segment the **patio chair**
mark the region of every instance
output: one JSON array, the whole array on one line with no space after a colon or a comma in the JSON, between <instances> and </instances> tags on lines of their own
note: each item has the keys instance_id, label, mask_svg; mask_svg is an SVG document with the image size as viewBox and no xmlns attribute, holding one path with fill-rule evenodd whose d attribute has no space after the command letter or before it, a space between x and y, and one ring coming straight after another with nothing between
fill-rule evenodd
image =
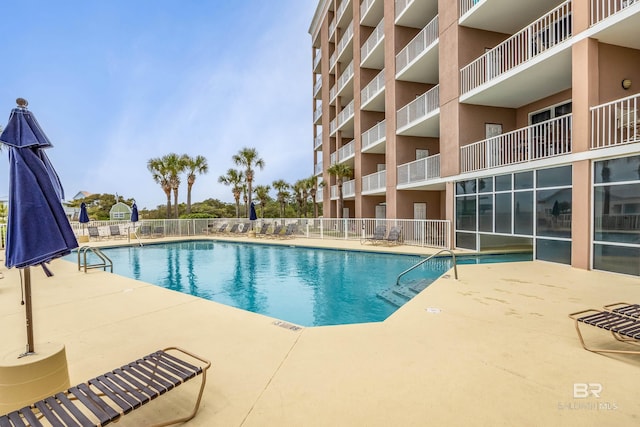
<instances>
[{"instance_id":1,"label":"patio chair","mask_svg":"<svg viewBox=\"0 0 640 427\"><path fill-rule=\"evenodd\" d=\"M374 230L374 234L368 237L364 238L364 240L360 243L364 244L369 243L374 244L383 243L385 239L386 235L386 226L384 225L377 225Z\"/></svg>"},{"instance_id":2,"label":"patio chair","mask_svg":"<svg viewBox=\"0 0 640 427\"><path fill-rule=\"evenodd\" d=\"M120 232L120 227L117 225L111 225L110 228L110 237L116 238L125 238L126 236Z\"/></svg>"},{"instance_id":3,"label":"patio chair","mask_svg":"<svg viewBox=\"0 0 640 427\"><path fill-rule=\"evenodd\" d=\"M226 232L226 234L230 235L235 234L239 231L238 230L240 223L237 223L233 224L229 231Z\"/></svg>"},{"instance_id":4,"label":"patio chair","mask_svg":"<svg viewBox=\"0 0 640 427\"><path fill-rule=\"evenodd\" d=\"M147 355L119 368L27 406L0 417L0 426L40 426L44 425L63 426L98 426L116 422L126 415L184 383L201 375L201 384L192 412L177 419L165 421L158 425L166 425L182 423L194 418L199 408L206 383L206 371L211 367L211 362L185 350L175 347L170 347Z\"/></svg>"},{"instance_id":5,"label":"patio chair","mask_svg":"<svg viewBox=\"0 0 640 427\"><path fill-rule=\"evenodd\" d=\"M160 226L156 226L153 230L152 237L164 237L165 234L164 227Z\"/></svg>"},{"instance_id":6,"label":"patio chair","mask_svg":"<svg viewBox=\"0 0 640 427\"><path fill-rule=\"evenodd\" d=\"M89 239L94 238L98 240L100 240L103 236L100 235L98 227L94 226L89 226L87 228L89 235Z\"/></svg>"},{"instance_id":7,"label":"patio chair","mask_svg":"<svg viewBox=\"0 0 640 427\"><path fill-rule=\"evenodd\" d=\"M144 226L140 226L139 233L140 236L143 237L151 237L152 233L151 227L147 225L142 225Z\"/></svg>"},{"instance_id":8,"label":"patio chair","mask_svg":"<svg viewBox=\"0 0 640 427\"><path fill-rule=\"evenodd\" d=\"M263 223L259 231L256 233L256 237L263 237L267 235L268 227L269 229L270 224L265 222L266 223Z\"/></svg>"},{"instance_id":9,"label":"patio chair","mask_svg":"<svg viewBox=\"0 0 640 427\"><path fill-rule=\"evenodd\" d=\"M384 243L388 245L395 245L400 244L401 240L401 228L396 226L395 226L390 229L389 233L385 239L384 238Z\"/></svg>"},{"instance_id":10,"label":"patio chair","mask_svg":"<svg viewBox=\"0 0 640 427\"><path fill-rule=\"evenodd\" d=\"M619 342L631 344L640 344L640 305L636 304L618 303L606 305L603 309L589 309L569 314L569 317L574 320L575 327L581 344L584 349L593 352L631 354L640 354L640 347L636 350L627 350L594 348L587 347L580 329L580 324L587 325L602 329L610 332L613 338Z\"/></svg>"},{"instance_id":11,"label":"patio chair","mask_svg":"<svg viewBox=\"0 0 640 427\"><path fill-rule=\"evenodd\" d=\"M223 223L219 228L214 231L215 234L220 234L224 233L228 226L228 224L227 223Z\"/></svg>"},{"instance_id":12,"label":"patio chair","mask_svg":"<svg viewBox=\"0 0 640 427\"><path fill-rule=\"evenodd\" d=\"M251 227L250 223L243 223L242 226L242 228L238 230L238 234L246 234L249 230Z\"/></svg>"},{"instance_id":13,"label":"patio chair","mask_svg":"<svg viewBox=\"0 0 640 427\"><path fill-rule=\"evenodd\" d=\"M281 235L283 227L281 224L275 224L274 228L271 233L265 235L268 237L272 238L276 238Z\"/></svg>"},{"instance_id":14,"label":"patio chair","mask_svg":"<svg viewBox=\"0 0 640 427\"><path fill-rule=\"evenodd\" d=\"M298 230L298 225L295 223L294 223L287 225L287 226L284 233L281 234L277 237L286 238L295 238Z\"/></svg>"}]
</instances>

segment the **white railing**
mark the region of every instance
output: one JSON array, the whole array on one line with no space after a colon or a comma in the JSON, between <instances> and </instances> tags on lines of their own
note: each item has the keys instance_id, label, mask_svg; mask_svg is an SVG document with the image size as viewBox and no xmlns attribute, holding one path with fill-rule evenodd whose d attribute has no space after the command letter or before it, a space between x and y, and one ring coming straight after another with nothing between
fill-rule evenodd
<instances>
[{"instance_id":1,"label":"white railing","mask_svg":"<svg viewBox=\"0 0 640 427\"><path fill-rule=\"evenodd\" d=\"M375 191L386 190L386 171L383 170L366 176L362 177L362 193Z\"/></svg>"},{"instance_id":2,"label":"white railing","mask_svg":"<svg viewBox=\"0 0 640 427\"><path fill-rule=\"evenodd\" d=\"M332 120L331 119L330 126L330 135L333 135L337 130L337 117Z\"/></svg>"},{"instance_id":3,"label":"white railing","mask_svg":"<svg viewBox=\"0 0 640 427\"><path fill-rule=\"evenodd\" d=\"M409 184L440 178L440 154L436 154L428 157L397 166L398 176L398 185Z\"/></svg>"},{"instance_id":4,"label":"white railing","mask_svg":"<svg viewBox=\"0 0 640 427\"><path fill-rule=\"evenodd\" d=\"M353 37L353 21L351 21L347 26L345 32L342 36L338 44L337 48L338 56L340 55L352 39Z\"/></svg>"},{"instance_id":5,"label":"white railing","mask_svg":"<svg viewBox=\"0 0 640 427\"><path fill-rule=\"evenodd\" d=\"M340 92L345 85L353 78L354 74L354 67L353 60L352 60L341 75L337 83L337 91Z\"/></svg>"},{"instance_id":6,"label":"white railing","mask_svg":"<svg viewBox=\"0 0 640 427\"><path fill-rule=\"evenodd\" d=\"M400 129L426 117L429 114L439 109L439 85L436 85L425 93L399 110L397 114L397 129Z\"/></svg>"},{"instance_id":7,"label":"white railing","mask_svg":"<svg viewBox=\"0 0 640 427\"><path fill-rule=\"evenodd\" d=\"M400 52L396 57L396 74L400 73L411 63L422 54L427 51L427 48L437 41L439 36L438 21L438 16L436 15Z\"/></svg>"},{"instance_id":8,"label":"white railing","mask_svg":"<svg viewBox=\"0 0 640 427\"><path fill-rule=\"evenodd\" d=\"M334 84L334 86L330 88L330 100L331 102L336 98L337 94L337 84Z\"/></svg>"},{"instance_id":9,"label":"white railing","mask_svg":"<svg viewBox=\"0 0 640 427\"><path fill-rule=\"evenodd\" d=\"M342 192L343 190L343 198L355 197L355 180L351 180L343 182Z\"/></svg>"},{"instance_id":10,"label":"white railing","mask_svg":"<svg viewBox=\"0 0 640 427\"><path fill-rule=\"evenodd\" d=\"M640 3L640 0L591 0L590 13L591 18L589 23L593 25L607 18L636 3Z\"/></svg>"},{"instance_id":11,"label":"white railing","mask_svg":"<svg viewBox=\"0 0 640 427\"><path fill-rule=\"evenodd\" d=\"M322 115L322 109L320 105L320 108L316 108L313 113L313 121L314 123L318 121Z\"/></svg>"},{"instance_id":12,"label":"white railing","mask_svg":"<svg viewBox=\"0 0 640 427\"><path fill-rule=\"evenodd\" d=\"M348 158L355 155L355 140L353 140L342 147L338 149L337 154L338 152L338 162L343 162Z\"/></svg>"},{"instance_id":13,"label":"white railing","mask_svg":"<svg viewBox=\"0 0 640 427\"><path fill-rule=\"evenodd\" d=\"M363 17L367 14L376 0L363 0L360 5L360 16Z\"/></svg>"},{"instance_id":14,"label":"white railing","mask_svg":"<svg viewBox=\"0 0 640 427\"><path fill-rule=\"evenodd\" d=\"M313 69L315 70L320 62L321 60L321 51L319 50L317 50L313 60Z\"/></svg>"},{"instance_id":15,"label":"white railing","mask_svg":"<svg viewBox=\"0 0 640 427\"><path fill-rule=\"evenodd\" d=\"M519 129L471 144L460 148L461 168L462 173L498 167L568 154L572 152L571 128L572 124L572 114L564 116Z\"/></svg>"},{"instance_id":16,"label":"white railing","mask_svg":"<svg viewBox=\"0 0 640 427\"><path fill-rule=\"evenodd\" d=\"M336 200L339 198L338 191L338 186L336 185L332 185L330 188L330 199L332 200Z\"/></svg>"},{"instance_id":17,"label":"white railing","mask_svg":"<svg viewBox=\"0 0 640 427\"><path fill-rule=\"evenodd\" d=\"M361 138L363 151L368 147L374 145L383 141L386 139L386 121L384 120L375 125L371 128L363 133Z\"/></svg>"},{"instance_id":18,"label":"white railing","mask_svg":"<svg viewBox=\"0 0 640 427\"><path fill-rule=\"evenodd\" d=\"M365 43L361 48L361 64L375 48L384 38L384 19L382 19L373 32L369 37Z\"/></svg>"},{"instance_id":19,"label":"white railing","mask_svg":"<svg viewBox=\"0 0 640 427\"><path fill-rule=\"evenodd\" d=\"M339 114L337 118L338 120L337 126L340 127L350 119L354 116L354 100L353 100L348 104L344 108Z\"/></svg>"},{"instance_id":20,"label":"white railing","mask_svg":"<svg viewBox=\"0 0 640 427\"><path fill-rule=\"evenodd\" d=\"M318 187L316 191L316 195L315 199L317 203L321 203L323 202L323 198L324 188L322 187Z\"/></svg>"},{"instance_id":21,"label":"white railing","mask_svg":"<svg viewBox=\"0 0 640 427\"><path fill-rule=\"evenodd\" d=\"M330 60L330 69L333 69L336 64L337 60L337 52L334 51L332 55L331 53Z\"/></svg>"},{"instance_id":22,"label":"white railing","mask_svg":"<svg viewBox=\"0 0 640 427\"><path fill-rule=\"evenodd\" d=\"M322 86L322 79L320 78L318 78L314 84L313 93L314 97L315 97Z\"/></svg>"},{"instance_id":23,"label":"white railing","mask_svg":"<svg viewBox=\"0 0 640 427\"><path fill-rule=\"evenodd\" d=\"M405 10L409 7L409 5L415 1L416 0L395 0L395 19L396 19L403 14Z\"/></svg>"},{"instance_id":24,"label":"white railing","mask_svg":"<svg viewBox=\"0 0 640 427\"><path fill-rule=\"evenodd\" d=\"M337 163L337 159L338 159L337 155L337 151L330 154L330 165L333 165Z\"/></svg>"},{"instance_id":25,"label":"white railing","mask_svg":"<svg viewBox=\"0 0 640 427\"><path fill-rule=\"evenodd\" d=\"M337 21L335 18L330 22L329 29L329 38L331 38L335 33L335 31L337 27Z\"/></svg>"},{"instance_id":26,"label":"white railing","mask_svg":"<svg viewBox=\"0 0 640 427\"><path fill-rule=\"evenodd\" d=\"M479 0L460 0L460 7L459 16L461 17L464 15L477 4L481 1Z\"/></svg>"},{"instance_id":27,"label":"white railing","mask_svg":"<svg viewBox=\"0 0 640 427\"><path fill-rule=\"evenodd\" d=\"M321 174L323 171L323 162L319 162L315 165L314 169L315 175Z\"/></svg>"},{"instance_id":28,"label":"white railing","mask_svg":"<svg viewBox=\"0 0 640 427\"><path fill-rule=\"evenodd\" d=\"M591 107L591 149L603 148L623 144L634 142L640 142L640 94L636 94L628 97L593 107Z\"/></svg>"},{"instance_id":29,"label":"white railing","mask_svg":"<svg viewBox=\"0 0 640 427\"><path fill-rule=\"evenodd\" d=\"M320 132L314 139L314 150L317 150L322 144L322 132Z\"/></svg>"},{"instance_id":30,"label":"white railing","mask_svg":"<svg viewBox=\"0 0 640 427\"><path fill-rule=\"evenodd\" d=\"M520 31L460 70L461 82L461 94L466 93L516 67L554 46L570 38L572 34L572 24L571 13L572 1L568 0L563 3L536 21Z\"/></svg>"},{"instance_id":31,"label":"white railing","mask_svg":"<svg viewBox=\"0 0 640 427\"><path fill-rule=\"evenodd\" d=\"M347 7L351 4L351 0L342 0L342 1L338 7L336 17L338 22L340 20L347 9Z\"/></svg>"},{"instance_id":32,"label":"white railing","mask_svg":"<svg viewBox=\"0 0 640 427\"><path fill-rule=\"evenodd\" d=\"M385 74L384 69L365 87L361 90L361 105L365 105L368 101L376 96L385 89Z\"/></svg>"},{"instance_id":33,"label":"white railing","mask_svg":"<svg viewBox=\"0 0 640 427\"><path fill-rule=\"evenodd\" d=\"M446 220L428 220L357 218L260 218L254 222L254 228L260 228L263 223L287 225L292 224L297 224L296 238L332 240L349 240L365 242L366 238L373 235L376 226L384 225L387 232L393 227L398 227L400 231L400 243L406 245L439 248L450 248L451 223ZM193 236L200 238L213 235L223 224L227 224L228 231L234 223L248 224L248 218L205 218L201 219L172 219L144 220L134 223L123 221L92 221L89 225L98 227L100 235L106 238L110 237L109 226L114 225L120 226L120 233L139 232L145 227L153 232L161 230L162 234L154 234L154 236L177 237L188 237ZM70 223L76 236L88 235L85 225L74 221ZM316 202L323 202L323 189L319 187L316 194ZM150 235L141 236L143 242L147 241ZM247 234L240 234L238 237L246 240ZM225 235L224 238L233 238L233 235ZM335 186L331 186L332 193Z\"/></svg>"}]
</instances>

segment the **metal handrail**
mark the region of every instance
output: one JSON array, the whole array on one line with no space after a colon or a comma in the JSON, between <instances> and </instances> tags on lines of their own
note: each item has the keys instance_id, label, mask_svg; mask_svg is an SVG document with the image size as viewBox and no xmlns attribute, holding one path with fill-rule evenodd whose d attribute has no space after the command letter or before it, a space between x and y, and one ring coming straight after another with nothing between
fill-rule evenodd
<instances>
[{"instance_id":1,"label":"metal handrail","mask_svg":"<svg viewBox=\"0 0 640 427\"><path fill-rule=\"evenodd\" d=\"M106 255L98 248L90 246L84 246L78 249L78 271L83 267L86 274L87 269L102 268L105 272L107 267L109 267L112 274L113 272L113 263L111 259ZM102 260L102 263L92 264L87 264L87 254L88 250L92 252ZM81 265L81 253L83 256L83 262Z\"/></svg>"},{"instance_id":2,"label":"metal handrail","mask_svg":"<svg viewBox=\"0 0 640 427\"><path fill-rule=\"evenodd\" d=\"M406 270L399 274L398 279L397 277L396 285L399 285L400 278L404 275L409 272L430 260L438 255L443 252L449 252L452 256L454 271L454 276L456 280L458 279L456 259L455 253L451 250L447 249L443 249L421 261L415 265Z\"/></svg>"}]
</instances>

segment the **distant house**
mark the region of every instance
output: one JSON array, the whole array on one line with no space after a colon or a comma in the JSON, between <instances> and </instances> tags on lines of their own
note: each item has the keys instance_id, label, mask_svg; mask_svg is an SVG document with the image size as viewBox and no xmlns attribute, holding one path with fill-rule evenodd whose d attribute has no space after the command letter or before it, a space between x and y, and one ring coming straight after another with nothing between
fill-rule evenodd
<instances>
[{"instance_id":1,"label":"distant house","mask_svg":"<svg viewBox=\"0 0 640 427\"><path fill-rule=\"evenodd\" d=\"M131 208L123 202L119 202L114 204L110 210L110 220L124 220L129 221L131 217Z\"/></svg>"}]
</instances>

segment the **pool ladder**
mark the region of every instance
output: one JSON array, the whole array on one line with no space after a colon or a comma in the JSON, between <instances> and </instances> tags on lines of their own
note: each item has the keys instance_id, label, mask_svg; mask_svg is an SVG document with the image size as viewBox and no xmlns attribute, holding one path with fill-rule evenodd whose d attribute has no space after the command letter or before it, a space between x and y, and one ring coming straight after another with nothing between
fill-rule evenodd
<instances>
[{"instance_id":1,"label":"pool ladder","mask_svg":"<svg viewBox=\"0 0 640 427\"><path fill-rule=\"evenodd\" d=\"M88 269L101 268L106 271L107 267L109 268L111 273L113 273L113 261L98 248L90 246L84 246L78 249L78 270L84 269L85 274ZM94 264L87 264L87 252L92 252L102 261ZM82 257L82 263L81 260L81 255Z\"/></svg>"},{"instance_id":2,"label":"pool ladder","mask_svg":"<svg viewBox=\"0 0 640 427\"><path fill-rule=\"evenodd\" d=\"M442 249L436 253L422 260L415 265L404 271L397 277L396 285L399 286L400 278L409 272L427 262L443 252L447 252L451 254L453 262L454 274L456 281L458 278L457 270L456 257L454 252L448 249Z\"/></svg>"}]
</instances>

